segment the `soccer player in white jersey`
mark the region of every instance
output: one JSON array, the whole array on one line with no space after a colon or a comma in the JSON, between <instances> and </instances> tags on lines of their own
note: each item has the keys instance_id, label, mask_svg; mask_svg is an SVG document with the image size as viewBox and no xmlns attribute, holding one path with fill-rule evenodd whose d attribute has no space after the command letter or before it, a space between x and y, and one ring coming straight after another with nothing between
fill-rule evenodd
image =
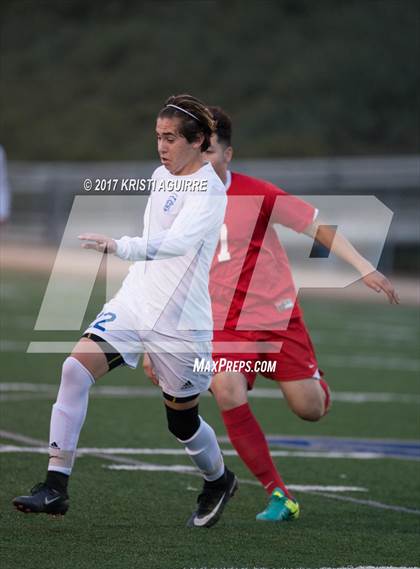
<instances>
[{"instance_id":1,"label":"soccer player in white jersey","mask_svg":"<svg viewBox=\"0 0 420 569\"><path fill-rule=\"evenodd\" d=\"M237 489L237 478L226 467L213 429L198 415L198 398L200 393L207 390L211 381L210 372L196 373L192 370L195 358L210 357L213 325L208 287L209 272L226 208L225 188L210 164L205 162L203 156L209 145L214 126L211 114L199 100L189 95L180 95L169 98L157 117L156 130L158 151L162 164L153 174L154 185L145 212L143 237L126 237L116 240L104 235L87 233L80 236L85 248L116 255L124 260L135 261L120 290L91 324L63 365L60 388L52 412L50 430L50 456L46 480L32 488L30 496L19 496L13 500L15 507L25 513L65 514L68 508L67 484L72 470L79 436L86 415L90 387L101 377L121 363L136 369L141 352L148 351L163 394L169 430L183 446L204 478L203 489L198 498L197 508L188 521L188 527L210 527L217 522L227 502ZM173 191L178 186L182 191Z\"/></svg>"}]
</instances>

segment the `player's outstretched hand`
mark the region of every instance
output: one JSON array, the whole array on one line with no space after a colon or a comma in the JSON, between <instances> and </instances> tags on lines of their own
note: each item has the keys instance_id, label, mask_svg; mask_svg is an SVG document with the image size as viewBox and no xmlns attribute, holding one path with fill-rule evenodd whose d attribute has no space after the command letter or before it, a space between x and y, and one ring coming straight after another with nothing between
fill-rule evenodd
<instances>
[{"instance_id":1,"label":"player's outstretched hand","mask_svg":"<svg viewBox=\"0 0 420 569\"><path fill-rule=\"evenodd\" d=\"M93 249L103 253L111 254L115 253L117 249L117 245L115 241L111 238L107 236L101 234L91 233L85 233L78 236L79 239L86 242L82 243L82 248L89 249Z\"/></svg>"},{"instance_id":2,"label":"player's outstretched hand","mask_svg":"<svg viewBox=\"0 0 420 569\"><path fill-rule=\"evenodd\" d=\"M143 369L146 375L154 385L159 385L159 382L157 377L155 374L150 357L147 353L145 353L143 359Z\"/></svg>"},{"instance_id":3,"label":"player's outstretched hand","mask_svg":"<svg viewBox=\"0 0 420 569\"><path fill-rule=\"evenodd\" d=\"M400 300L398 294L395 289L391 282L382 274L376 270L371 273L363 277L362 279L365 285L379 293L383 291L387 295L388 299L391 304L399 304Z\"/></svg>"}]
</instances>

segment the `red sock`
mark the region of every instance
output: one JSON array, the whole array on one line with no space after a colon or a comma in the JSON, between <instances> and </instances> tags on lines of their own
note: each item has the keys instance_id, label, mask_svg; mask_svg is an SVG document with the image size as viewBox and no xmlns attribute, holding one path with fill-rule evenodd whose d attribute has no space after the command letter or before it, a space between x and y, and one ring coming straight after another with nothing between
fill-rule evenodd
<instances>
[{"instance_id":1,"label":"red sock","mask_svg":"<svg viewBox=\"0 0 420 569\"><path fill-rule=\"evenodd\" d=\"M324 379L320 379L319 382L325 394L325 398L324 411L323 416L327 414L330 408L331 404L331 395L330 390L328 384Z\"/></svg>"},{"instance_id":2,"label":"red sock","mask_svg":"<svg viewBox=\"0 0 420 569\"><path fill-rule=\"evenodd\" d=\"M268 494L271 494L276 487L280 487L289 497L292 497L286 487L271 458L267 442L260 426L253 414L249 405L246 403L235 408L222 412L222 417L224 422L231 442L242 460L257 479L261 482Z\"/></svg>"}]
</instances>

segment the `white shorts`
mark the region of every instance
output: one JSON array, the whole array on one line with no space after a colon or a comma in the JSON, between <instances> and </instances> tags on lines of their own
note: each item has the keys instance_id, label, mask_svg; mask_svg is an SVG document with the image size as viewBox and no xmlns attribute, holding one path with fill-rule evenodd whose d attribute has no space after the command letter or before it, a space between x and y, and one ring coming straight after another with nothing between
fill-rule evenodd
<instances>
[{"instance_id":1,"label":"white shorts","mask_svg":"<svg viewBox=\"0 0 420 569\"><path fill-rule=\"evenodd\" d=\"M147 352L150 358L161 389L173 397L187 397L208 390L211 382L211 372L194 372L194 363L196 359L204 359L211 361L212 345L210 341L192 340L190 331L186 334L179 330L176 337L152 330L142 330L141 319L121 300L113 299L104 305L103 309L85 331L85 334L95 334L111 345L123 358L126 365L134 369L138 366L140 354Z\"/></svg>"}]
</instances>

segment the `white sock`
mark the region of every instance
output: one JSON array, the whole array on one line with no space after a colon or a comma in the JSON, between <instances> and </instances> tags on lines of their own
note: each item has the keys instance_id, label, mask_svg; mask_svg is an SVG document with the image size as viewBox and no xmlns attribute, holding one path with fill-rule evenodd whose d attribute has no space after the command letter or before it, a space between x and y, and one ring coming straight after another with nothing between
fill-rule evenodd
<instances>
[{"instance_id":1,"label":"white sock","mask_svg":"<svg viewBox=\"0 0 420 569\"><path fill-rule=\"evenodd\" d=\"M89 393L90 388L94 383L94 379L90 372L75 358L70 356L63 362L61 382L56 402L53 406L50 425L50 443L49 447L50 457L48 469L70 475L73 467L79 437L87 412Z\"/></svg>"},{"instance_id":2,"label":"white sock","mask_svg":"<svg viewBox=\"0 0 420 569\"><path fill-rule=\"evenodd\" d=\"M224 463L222 454L213 429L200 416L200 426L194 435L189 439L185 441L178 439L185 447L186 452L202 474L205 480L209 481L213 481L221 477L224 472Z\"/></svg>"}]
</instances>

